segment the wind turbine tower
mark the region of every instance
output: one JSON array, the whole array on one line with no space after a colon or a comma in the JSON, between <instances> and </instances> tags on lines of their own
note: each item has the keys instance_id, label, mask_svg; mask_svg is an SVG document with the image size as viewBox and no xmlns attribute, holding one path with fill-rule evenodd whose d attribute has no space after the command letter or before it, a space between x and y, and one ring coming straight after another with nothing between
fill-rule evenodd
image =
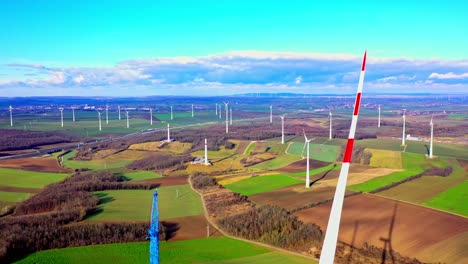
<instances>
[{"instance_id":1,"label":"wind turbine tower","mask_svg":"<svg viewBox=\"0 0 468 264\"><path fill-rule=\"evenodd\" d=\"M280 116L281 120L282 136L281 140L281 144L284 144L285 140L284 139L284 119L286 115L285 113L284 115L282 115Z\"/></svg>"},{"instance_id":2,"label":"wind turbine tower","mask_svg":"<svg viewBox=\"0 0 468 264\"><path fill-rule=\"evenodd\" d=\"M118 117L120 121L121 119L121 108L119 104L118 109Z\"/></svg>"},{"instance_id":3,"label":"wind turbine tower","mask_svg":"<svg viewBox=\"0 0 468 264\"><path fill-rule=\"evenodd\" d=\"M226 126L226 133L229 133L229 127L228 118L229 120L228 105L229 103L224 102L225 107L225 111L226 121L225 120Z\"/></svg>"},{"instance_id":4,"label":"wind turbine tower","mask_svg":"<svg viewBox=\"0 0 468 264\"><path fill-rule=\"evenodd\" d=\"M232 125L232 108L230 108L230 125Z\"/></svg>"},{"instance_id":5,"label":"wind turbine tower","mask_svg":"<svg viewBox=\"0 0 468 264\"><path fill-rule=\"evenodd\" d=\"M167 127L167 142L171 142L170 133L170 125L168 122Z\"/></svg>"},{"instance_id":6,"label":"wind turbine tower","mask_svg":"<svg viewBox=\"0 0 468 264\"><path fill-rule=\"evenodd\" d=\"M127 126L127 130L129 127L129 113L126 109L126 116Z\"/></svg>"},{"instance_id":7,"label":"wind turbine tower","mask_svg":"<svg viewBox=\"0 0 468 264\"><path fill-rule=\"evenodd\" d=\"M148 237L146 237L150 239L150 264L159 264L159 235L158 231L159 227L159 221L158 198L158 192L156 189L153 195L153 200L151 214L150 228L148 231Z\"/></svg>"},{"instance_id":8,"label":"wind turbine tower","mask_svg":"<svg viewBox=\"0 0 468 264\"><path fill-rule=\"evenodd\" d=\"M326 232L320 257L319 264L330 264L334 263L334 259L336 248L339 230L341 215L349 170L352 154L354 139L358 117L365 72L366 57L367 51L364 54L364 56L359 81L354 107L354 109L349 134L342 165L337 184Z\"/></svg>"},{"instance_id":9,"label":"wind turbine tower","mask_svg":"<svg viewBox=\"0 0 468 264\"><path fill-rule=\"evenodd\" d=\"M221 103L220 105L219 103L219 112L218 110L219 115L219 119L221 119L222 115Z\"/></svg>"},{"instance_id":10,"label":"wind turbine tower","mask_svg":"<svg viewBox=\"0 0 468 264\"><path fill-rule=\"evenodd\" d=\"M101 120L101 113L98 109L97 113L98 111L98 119L99 127L99 131L102 131Z\"/></svg>"},{"instance_id":11,"label":"wind turbine tower","mask_svg":"<svg viewBox=\"0 0 468 264\"><path fill-rule=\"evenodd\" d=\"M215 111L217 117L218 115L218 105L216 102Z\"/></svg>"},{"instance_id":12,"label":"wind turbine tower","mask_svg":"<svg viewBox=\"0 0 468 264\"><path fill-rule=\"evenodd\" d=\"M152 108L150 108L150 125L153 125L153 117Z\"/></svg>"},{"instance_id":13,"label":"wind turbine tower","mask_svg":"<svg viewBox=\"0 0 468 264\"><path fill-rule=\"evenodd\" d=\"M308 139L306 136L305 132L304 130L305 145L307 148L307 152L306 169L306 188L310 188L310 167L309 163L310 149L310 142L315 138L311 139Z\"/></svg>"},{"instance_id":14,"label":"wind turbine tower","mask_svg":"<svg viewBox=\"0 0 468 264\"><path fill-rule=\"evenodd\" d=\"M64 109L63 108L59 108L59 109L61 113L61 127L64 127L63 116L63 111Z\"/></svg>"},{"instance_id":15,"label":"wind turbine tower","mask_svg":"<svg viewBox=\"0 0 468 264\"><path fill-rule=\"evenodd\" d=\"M108 124L108 111L109 107L110 106L106 105L106 124Z\"/></svg>"},{"instance_id":16,"label":"wind turbine tower","mask_svg":"<svg viewBox=\"0 0 468 264\"><path fill-rule=\"evenodd\" d=\"M380 129L381 123L381 107L379 104L378 109L378 126Z\"/></svg>"},{"instance_id":17,"label":"wind turbine tower","mask_svg":"<svg viewBox=\"0 0 468 264\"><path fill-rule=\"evenodd\" d=\"M272 105L270 105L270 122L271 124L273 119L272 118Z\"/></svg>"},{"instance_id":18,"label":"wind turbine tower","mask_svg":"<svg viewBox=\"0 0 468 264\"><path fill-rule=\"evenodd\" d=\"M170 108L171 120L173 120L173 107L171 104Z\"/></svg>"},{"instance_id":19,"label":"wind turbine tower","mask_svg":"<svg viewBox=\"0 0 468 264\"><path fill-rule=\"evenodd\" d=\"M72 111L72 121L75 122L75 107L71 107Z\"/></svg>"},{"instance_id":20,"label":"wind turbine tower","mask_svg":"<svg viewBox=\"0 0 468 264\"><path fill-rule=\"evenodd\" d=\"M11 105L9 106L10 118L10 126L12 127L13 126L12 111L13 109Z\"/></svg>"},{"instance_id":21,"label":"wind turbine tower","mask_svg":"<svg viewBox=\"0 0 468 264\"><path fill-rule=\"evenodd\" d=\"M432 159L433 157L433 117L431 117L430 124L430 143L429 154L429 158Z\"/></svg>"},{"instance_id":22,"label":"wind turbine tower","mask_svg":"<svg viewBox=\"0 0 468 264\"><path fill-rule=\"evenodd\" d=\"M405 144L405 128L406 118L406 114L405 116L406 109L404 109L403 112L402 121L403 119L402 135L402 146L406 145Z\"/></svg>"},{"instance_id":23,"label":"wind turbine tower","mask_svg":"<svg viewBox=\"0 0 468 264\"><path fill-rule=\"evenodd\" d=\"M205 137L205 147L204 145L205 149L204 148L205 152L205 160L204 164L207 165L209 165L208 160L208 153L207 144L207 140Z\"/></svg>"},{"instance_id":24,"label":"wind turbine tower","mask_svg":"<svg viewBox=\"0 0 468 264\"><path fill-rule=\"evenodd\" d=\"M192 117L194 117L194 106L192 103L191 107L192 111Z\"/></svg>"},{"instance_id":25,"label":"wind turbine tower","mask_svg":"<svg viewBox=\"0 0 468 264\"><path fill-rule=\"evenodd\" d=\"M329 140L332 140L332 114L330 110L329 113Z\"/></svg>"}]
</instances>

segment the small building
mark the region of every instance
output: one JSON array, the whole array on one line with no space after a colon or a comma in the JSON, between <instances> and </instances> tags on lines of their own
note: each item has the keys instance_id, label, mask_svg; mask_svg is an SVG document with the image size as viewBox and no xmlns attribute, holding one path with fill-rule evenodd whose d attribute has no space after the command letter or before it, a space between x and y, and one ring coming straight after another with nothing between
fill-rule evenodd
<instances>
[{"instance_id":1,"label":"small building","mask_svg":"<svg viewBox=\"0 0 468 264\"><path fill-rule=\"evenodd\" d=\"M197 157L193 159L191 163L192 164L199 164L203 165L205 164L205 160L204 157ZM210 163L209 160L208 163Z\"/></svg>"},{"instance_id":2,"label":"small building","mask_svg":"<svg viewBox=\"0 0 468 264\"><path fill-rule=\"evenodd\" d=\"M408 134L407 133L406 140L415 141L422 141L422 138L418 137L410 136L412 135Z\"/></svg>"}]
</instances>

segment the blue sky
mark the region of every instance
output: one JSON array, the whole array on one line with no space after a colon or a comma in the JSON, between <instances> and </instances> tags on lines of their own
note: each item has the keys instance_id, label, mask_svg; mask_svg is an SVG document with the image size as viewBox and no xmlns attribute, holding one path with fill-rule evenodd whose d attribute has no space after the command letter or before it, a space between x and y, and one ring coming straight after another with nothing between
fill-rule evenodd
<instances>
[{"instance_id":1,"label":"blue sky","mask_svg":"<svg viewBox=\"0 0 468 264\"><path fill-rule=\"evenodd\" d=\"M22 1L1 1L0 14L3 26L0 35L0 96L89 94L95 95L212 94L229 94L243 92L264 92L348 93L354 91L361 56L365 49L369 49L369 64L366 82L370 92L404 92L408 90L422 92L467 92L468 82L468 21L466 17L467 1L373 1L315 1L311 0L267 1L213 1L209 0L187 1L63 1L26 0Z\"/></svg>"}]
</instances>

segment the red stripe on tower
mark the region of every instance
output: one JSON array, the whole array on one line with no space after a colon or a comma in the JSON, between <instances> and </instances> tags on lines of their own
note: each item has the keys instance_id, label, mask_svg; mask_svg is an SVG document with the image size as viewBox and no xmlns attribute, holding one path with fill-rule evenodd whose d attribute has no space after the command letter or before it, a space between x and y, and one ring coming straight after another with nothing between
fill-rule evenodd
<instances>
[{"instance_id":1,"label":"red stripe on tower","mask_svg":"<svg viewBox=\"0 0 468 264\"><path fill-rule=\"evenodd\" d=\"M365 71L366 61L366 57L367 51L366 49L364 56L362 66L362 71Z\"/></svg>"},{"instance_id":2,"label":"red stripe on tower","mask_svg":"<svg viewBox=\"0 0 468 264\"><path fill-rule=\"evenodd\" d=\"M360 107L361 95L361 93L357 93L356 98L355 104L354 111L353 115L358 115Z\"/></svg>"},{"instance_id":3,"label":"red stripe on tower","mask_svg":"<svg viewBox=\"0 0 468 264\"><path fill-rule=\"evenodd\" d=\"M349 163L351 162L352 152L354 141L354 139L348 139L344 156L343 161L345 163Z\"/></svg>"}]
</instances>

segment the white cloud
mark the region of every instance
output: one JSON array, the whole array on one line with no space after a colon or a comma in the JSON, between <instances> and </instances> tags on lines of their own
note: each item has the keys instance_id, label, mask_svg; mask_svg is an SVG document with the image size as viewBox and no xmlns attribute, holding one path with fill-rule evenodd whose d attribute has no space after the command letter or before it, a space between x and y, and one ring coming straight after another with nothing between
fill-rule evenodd
<instances>
[{"instance_id":1,"label":"white cloud","mask_svg":"<svg viewBox=\"0 0 468 264\"><path fill-rule=\"evenodd\" d=\"M81 75L78 76L73 78L73 80L74 82L79 84L84 81L84 77Z\"/></svg>"},{"instance_id":2,"label":"white cloud","mask_svg":"<svg viewBox=\"0 0 468 264\"><path fill-rule=\"evenodd\" d=\"M430 80L431 79L461 79L468 78L468 72L460 74L456 74L452 72L446 73L447 74L434 73L434 72L429 75Z\"/></svg>"},{"instance_id":3,"label":"white cloud","mask_svg":"<svg viewBox=\"0 0 468 264\"><path fill-rule=\"evenodd\" d=\"M297 78L296 76L295 83L296 84L301 84L302 80L302 76L298 76Z\"/></svg>"}]
</instances>

